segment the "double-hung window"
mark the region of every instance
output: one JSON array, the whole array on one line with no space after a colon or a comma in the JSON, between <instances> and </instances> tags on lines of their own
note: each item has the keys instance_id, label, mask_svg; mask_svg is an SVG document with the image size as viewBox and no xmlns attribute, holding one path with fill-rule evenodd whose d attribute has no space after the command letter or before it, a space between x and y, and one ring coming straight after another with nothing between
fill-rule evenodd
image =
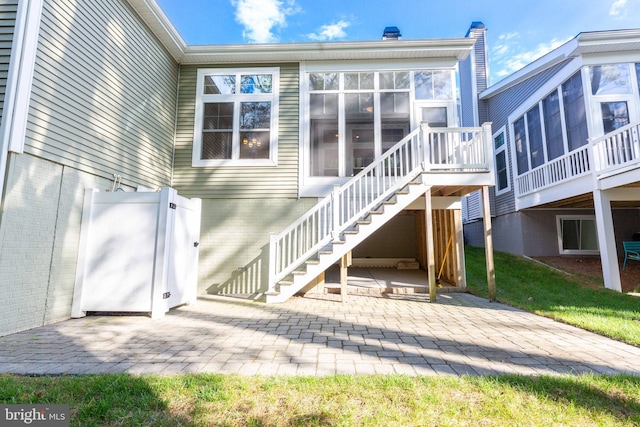
<instances>
[{"instance_id":1,"label":"double-hung window","mask_svg":"<svg viewBox=\"0 0 640 427\"><path fill-rule=\"evenodd\" d=\"M197 77L193 153L192 166L230 166L235 165L258 166L274 166L277 162L278 96L279 68L253 68L249 69L198 69Z\"/></svg>"}]
</instances>

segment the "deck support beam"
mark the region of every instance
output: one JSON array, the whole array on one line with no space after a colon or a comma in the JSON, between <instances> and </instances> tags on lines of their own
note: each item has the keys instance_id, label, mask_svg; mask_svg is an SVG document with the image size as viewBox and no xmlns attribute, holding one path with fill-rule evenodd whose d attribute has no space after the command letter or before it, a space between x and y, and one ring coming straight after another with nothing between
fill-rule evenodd
<instances>
[{"instance_id":1,"label":"deck support beam","mask_svg":"<svg viewBox=\"0 0 640 427\"><path fill-rule=\"evenodd\" d=\"M493 253L492 232L489 190L489 186L483 186L482 189L484 237L485 243L485 253L487 277L489 300L495 301L497 296L496 293L495 269Z\"/></svg>"},{"instance_id":2,"label":"deck support beam","mask_svg":"<svg viewBox=\"0 0 640 427\"><path fill-rule=\"evenodd\" d=\"M428 276L429 292L429 302L436 302L436 276L435 253L432 204L431 193L431 186L425 191L425 225L427 262Z\"/></svg>"},{"instance_id":3,"label":"deck support beam","mask_svg":"<svg viewBox=\"0 0 640 427\"><path fill-rule=\"evenodd\" d=\"M464 239L463 228L462 213L461 209L456 209L452 212L454 213L455 233L455 243L454 254L456 259L457 273L457 287L461 290L466 289L466 271L464 249Z\"/></svg>"}]
</instances>

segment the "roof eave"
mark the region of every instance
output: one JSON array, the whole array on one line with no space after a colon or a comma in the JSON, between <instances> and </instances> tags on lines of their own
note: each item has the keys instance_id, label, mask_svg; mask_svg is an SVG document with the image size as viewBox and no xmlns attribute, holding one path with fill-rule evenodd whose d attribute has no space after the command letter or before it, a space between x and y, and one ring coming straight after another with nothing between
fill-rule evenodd
<instances>
[{"instance_id":1,"label":"roof eave","mask_svg":"<svg viewBox=\"0 0 640 427\"><path fill-rule=\"evenodd\" d=\"M175 60L180 62L187 47L187 44L155 0L127 0L133 9L134 9L160 41Z\"/></svg>"},{"instance_id":2,"label":"roof eave","mask_svg":"<svg viewBox=\"0 0 640 427\"><path fill-rule=\"evenodd\" d=\"M487 99L512 87L540 72L551 67L568 58L574 55L574 52L577 46L577 41L575 38L555 49L536 60L528 64L519 70L506 77L502 80L483 91L479 96L481 100Z\"/></svg>"},{"instance_id":3,"label":"roof eave","mask_svg":"<svg viewBox=\"0 0 640 427\"><path fill-rule=\"evenodd\" d=\"M617 30L586 32L581 33L566 43L512 74L484 91L480 94L480 99L487 99L512 87L534 75L568 58L575 57L586 54L592 54L640 50L640 29L630 29L626 30Z\"/></svg>"},{"instance_id":4,"label":"roof eave","mask_svg":"<svg viewBox=\"0 0 640 427\"><path fill-rule=\"evenodd\" d=\"M188 46L182 59L182 64L226 63L250 63L271 62L347 60L417 59L435 58L453 60L463 60L469 55L473 47L474 41L469 39L427 39L423 40L399 40L344 42L294 43L248 44L220 45L204 45Z\"/></svg>"}]
</instances>

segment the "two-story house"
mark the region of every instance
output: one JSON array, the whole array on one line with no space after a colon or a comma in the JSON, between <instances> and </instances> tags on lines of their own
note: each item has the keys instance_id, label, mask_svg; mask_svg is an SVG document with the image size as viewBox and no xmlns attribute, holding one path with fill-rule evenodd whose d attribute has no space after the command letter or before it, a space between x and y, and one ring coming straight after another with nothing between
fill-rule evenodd
<instances>
[{"instance_id":1,"label":"two-story house","mask_svg":"<svg viewBox=\"0 0 640 427\"><path fill-rule=\"evenodd\" d=\"M154 0L12 0L0 7L2 120L0 128L0 305L0 335L69 318L73 297L85 189L137 191L172 186L183 196L202 199L198 292L244 295L279 302L313 282L325 269L351 252L354 258L416 259L434 280L434 270L446 259L443 280L464 288L461 196L494 184L488 127L459 128L457 73L460 61L470 61L476 41L473 37L421 40L395 39L355 42L188 46Z\"/></svg>"},{"instance_id":2,"label":"two-story house","mask_svg":"<svg viewBox=\"0 0 640 427\"><path fill-rule=\"evenodd\" d=\"M496 183L492 197L493 220L495 249L529 256L580 255L600 255L605 287L620 291L620 262L623 241L631 240L640 229L640 150L639 142L640 108L640 29L583 33L501 81L479 92L479 109L485 112L484 119L492 123ZM465 218L465 236L469 244L482 245L482 226L473 220L480 216L479 195L474 195L464 200Z\"/></svg>"}]
</instances>

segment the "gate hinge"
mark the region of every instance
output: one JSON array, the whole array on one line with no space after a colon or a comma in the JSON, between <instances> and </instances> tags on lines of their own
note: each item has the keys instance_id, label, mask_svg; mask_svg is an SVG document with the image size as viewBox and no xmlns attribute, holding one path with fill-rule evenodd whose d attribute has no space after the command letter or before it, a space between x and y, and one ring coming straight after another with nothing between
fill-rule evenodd
<instances>
[{"instance_id":1,"label":"gate hinge","mask_svg":"<svg viewBox=\"0 0 640 427\"><path fill-rule=\"evenodd\" d=\"M164 293L163 294L163 299L167 299L170 298L171 294L170 292L166 292Z\"/></svg>"},{"instance_id":2,"label":"gate hinge","mask_svg":"<svg viewBox=\"0 0 640 427\"><path fill-rule=\"evenodd\" d=\"M169 204L169 208L172 209L176 209L177 207L178 206L174 203L170 202Z\"/></svg>"}]
</instances>

